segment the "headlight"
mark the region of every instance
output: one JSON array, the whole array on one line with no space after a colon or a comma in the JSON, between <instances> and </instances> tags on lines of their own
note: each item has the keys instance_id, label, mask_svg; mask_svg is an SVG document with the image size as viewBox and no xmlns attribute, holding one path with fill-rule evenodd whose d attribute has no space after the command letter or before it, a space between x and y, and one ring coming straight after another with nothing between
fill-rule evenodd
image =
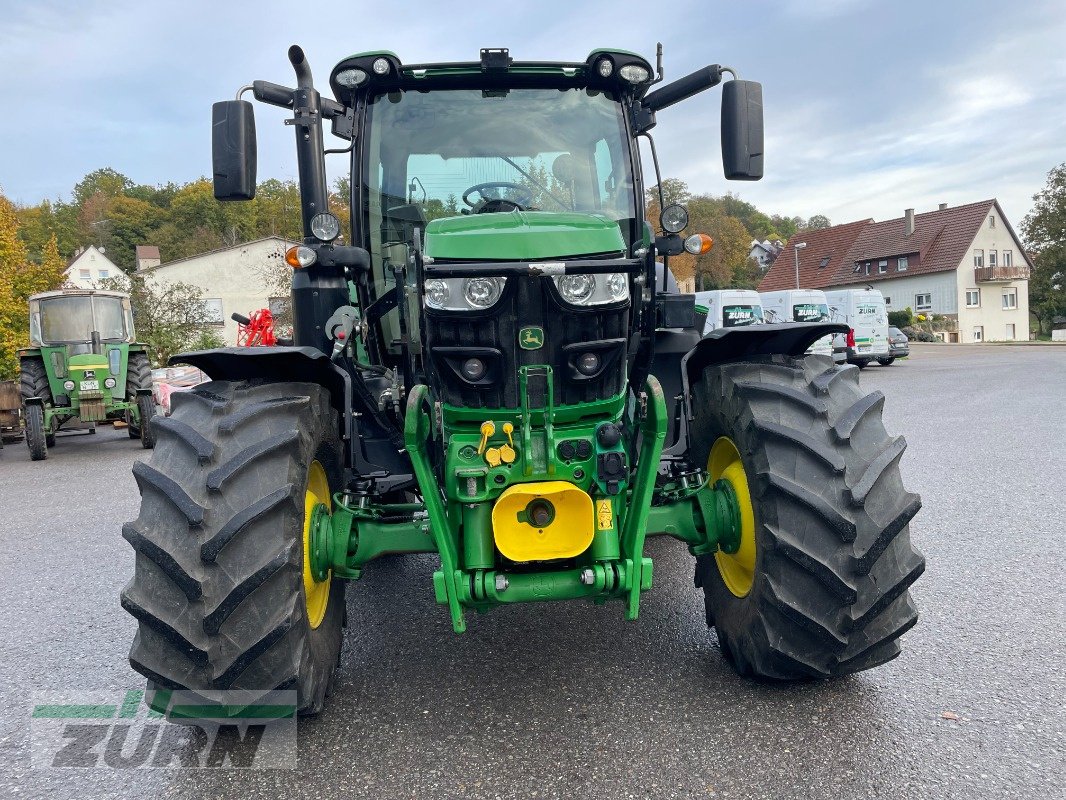
<instances>
[{"instance_id":1,"label":"headlight","mask_svg":"<svg viewBox=\"0 0 1066 800\"><path fill-rule=\"evenodd\" d=\"M313 235L320 240L326 242L330 242L337 238L340 232L340 223L338 218L329 212L324 212L316 215L312 218L310 226Z\"/></svg>"},{"instance_id":2,"label":"headlight","mask_svg":"<svg viewBox=\"0 0 1066 800\"><path fill-rule=\"evenodd\" d=\"M375 73L379 75L384 75L389 72L390 66L387 59L378 57L372 64L372 68Z\"/></svg>"},{"instance_id":3,"label":"headlight","mask_svg":"<svg viewBox=\"0 0 1066 800\"><path fill-rule=\"evenodd\" d=\"M624 273L611 273L603 275L575 274L554 277L555 285L564 301L570 304L581 306L599 305L624 301L630 296L628 275Z\"/></svg>"},{"instance_id":4,"label":"headlight","mask_svg":"<svg viewBox=\"0 0 1066 800\"><path fill-rule=\"evenodd\" d=\"M347 88L354 88L365 82L369 76L363 69L354 68L342 71L336 75L336 80L338 84Z\"/></svg>"},{"instance_id":5,"label":"headlight","mask_svg":"<svg viewBox=\"0 0 1066 800\"><path fill-rule=\"evenodd\" d=\"M609 77L613 71L613 64L610 59L604 58L597 63L597 69L600 75L605 78Z\"/></svg>"},{"instance_id":6,"label":"headlight","mask_svg":"<svg viewBox=\"0 0 1066 800\"><path fill-rule=\"evenodd\" d=\"M444 309L448 307L448 302L450 295L449 287L446 281L437 279L426 281L425 288L425 297L427 305L433 308L440 309Z\"/></svg>"},{"instance_id":7,"label":"headlight","mask_svg":"<svg viewBox=\"0 0 1066 800\"><path fill-rule=\"evenodd\" d=\"M641 66L633 64L623 66L619 70L619 75L625 80L634 84L642 83L650 79L650 75L648 70Z\"/></svg>"},{"instance_id":8,"label":"headlight","mask_svg":"<svg viewBox=\"0 0 1066 800\"><path fill-rule=\"evenodd\" d=\"M110 377L104 380L104 386L108 389L113 389L116 385L116 380Z\"/></svg>"},{"instance_id":9,"label":"headlight","mask_svg":"<svg viewBox=\"0 0 1066 800\"><path fill-rule=\"evenodd\" d=\"M664 231L673 234L678 233L686 228L689 222L689 216L687 210L681 205L674 204L666 207L662 212L660 218L660 223Z\"/></svg>"},{"instance_id":10,"label":"headlight","mask_svg":"<svg viewBox=\"0 0 1066 800\"><path fill-rule=\"evenodd\" d=\"M72 391L75 387L75 382L71 380L66 380L63 384L64 389L68 391Z\"/></svg>"},{"instance_id":11,"label":"headlight","mask_svg":"<svg viewBox=\"0 0 1066 800\"><path fill-rule=\"evenodd\" d=\"M578 305L583 305L588 302L596 288L596 280L594 275L567 275L561 276L558 282L560 293L567 302Z\"/></svg>"},{"instance_id":12,"label":"headlight","mask_svg":"<svg viewBox=\"0 0 1066 800\"><path fill-rule=\"evenodd\" d=\"M506 279L498 277L476 277L474 278L457 278L431 279L426 281L423 288L425 304L429 309L451 311L462 311L479 310L491 307L499 300L506 285Z\"/></svg>"},{"instance_id":13,"label":"headlight","mask_svg":"<svg viewBox=\"0 0 1066 800\"><path fill-rule=\"evenodd\" d=\"M498 278L490 277L466 279L464 286L464 295L468 303L474 308L486 308L492 306L499 298L502 292L502 281Z\"/></svg>"}]
</instances>

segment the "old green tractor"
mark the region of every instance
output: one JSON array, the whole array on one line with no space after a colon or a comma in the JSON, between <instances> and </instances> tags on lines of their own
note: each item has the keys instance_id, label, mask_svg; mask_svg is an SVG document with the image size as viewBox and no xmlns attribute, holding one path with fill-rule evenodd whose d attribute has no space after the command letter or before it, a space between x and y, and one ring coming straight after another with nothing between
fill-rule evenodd
<instances>
[{"instance_id":1,"label":"old green tractor","mask_svg":"<svg viewBox=\"0 0 1066 800\"><path fill-rule=\"evenodd\" d=\"M26 440L33 460L44 460L56 440L56 432L66 424L87 423L89 432L95 432L95 423L111 420L126 420L130 437L137 438L147 450L155 445L150 421L154 413L150 364L145 346L136 342L129 296L113 291L67 289L30 296L30 347L18 352Z\"/></svg>"},{"instance_id":2,"label":"old green tractor","mask_svg":"<svg viewBox=\"0 0 1066 800\"><path fill-rule=\"evenodd\" d=\"M121 603L139 622L129 661L148 681L148 702L162 712L175 690L189 690L207 708L232 711L234 693L294 689L300 713L320 711L339 662L346 588L386 553L434 553L441 560L428 589L461 634L471 615L511 603L578 600L616 607L633 620L655 579L646 537L668 535L687 546L722 653L741 674L783 680L842 675L882 664L899 654L899 638L918 618L907 589L925 568L908 535L920 499L903 488L898 464L906 442L885 432L881 393L863 394L856 369L803 354L813 341L846 328L832 323L733 327L700 337L692 295L677 294L667 263L671 255L706 250L707 236L684 236L686 209L668 206L657 221L646 220L640 150L662 110L722 82L721 142L726 179L755 180L763 174L762 88L715 64L662 86L662 68L633 53L602 48L574 62L515 62L506 49L486 49L472 62L405 64L392 52L362 53L342 60L329 76L334 100L319 94L301 48L292 47L295 89L259 80L213 108L214 191L220 200L250 199L255 191L255 124L245 93L287 111L297 144L305 243L290 250L295 347L204 350L175 359L201 367L213 380L175 398L172 416L156 421L157 450L133 469L142 496L140 515L122 529L136 553L135 572ZM328 211L323 138L328 124L350 160L351 229Z\"/></svg>"}]
</instances>

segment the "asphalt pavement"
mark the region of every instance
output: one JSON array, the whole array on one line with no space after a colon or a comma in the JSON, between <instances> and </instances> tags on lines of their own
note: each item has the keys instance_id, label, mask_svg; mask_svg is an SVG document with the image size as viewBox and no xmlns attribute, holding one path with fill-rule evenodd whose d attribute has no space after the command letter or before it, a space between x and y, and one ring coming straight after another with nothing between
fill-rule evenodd
<instances>
[{"instance_id":1,"label":"asphalt pavement","mask_svg":"<svg viewBox=\"0 0 1066 800\"><path fill-rule=\"evenodd\" d=\"M659 538L648 547L656 563L654 590L644 595L640 620L626 623L619 604L597 607L576 603L516 606L471 618L467 634L453 635L445 609L432 601L433 557L391 558L375 564L347 592L349 622L337 687L323 715L299 723L297 767L289 770L35 768L31 715L41 691L122 693L143 684L125 660L136 624L118 605L118 592L132 574L133 552L120 535L121 523L136 516L138 496L129 468L144 452L122 431L61 435L47 462L32 463L24 444L9 444L0 455L0 793L13 797L372 797L376 798L529 797L909 798L1064 797L1066 790L1066 347L916 345L910 360L862 371L862 386L886 393L886 424L910 443L901 465L906 484L924 498L911 535L927 558L927 571L912 590L922 617L903 640L903 655L881 668L844 679L780 686L739 679L721 657L714 634L706 628L689 556L682 545Z\"/></svg>"}]
</instances>

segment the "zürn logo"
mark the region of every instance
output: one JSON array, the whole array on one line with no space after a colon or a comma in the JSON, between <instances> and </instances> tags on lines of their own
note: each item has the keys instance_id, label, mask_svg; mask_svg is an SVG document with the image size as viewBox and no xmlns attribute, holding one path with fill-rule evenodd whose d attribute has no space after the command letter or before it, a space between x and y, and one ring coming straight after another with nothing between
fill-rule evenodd
<instances>
[{"instance_id":1,"label":"z\u00fcrn logo","mask_svg":"<svg viewBox=\"0 0 1066 800\"><path fill-rule=\"evenodd\" d=\"M519 333L519 343L521 348L525 350L533 350L541 348L544 343L544 333L542 328L533 326L522 328Z\"/></svg>"},{"instance_id":2,"label":"z\u00fcrn logo","mask_svg":"<svg viewBox=\"0 0 1066 800\"><path fill-rule=\"evenodd\" d=\"M223 704L201 705L205 700L192 692L157 692L151 709L143 705L144 691L130 690L117 698L113 692L78 692L61 696L36 694L31 720L32 763L35 768L186 768L295 769L296 692L223 692ZM182 724L168 724L164 718L180 720ZM165 713L153 707L165 708Z\"/></svg>"}]
</instances>

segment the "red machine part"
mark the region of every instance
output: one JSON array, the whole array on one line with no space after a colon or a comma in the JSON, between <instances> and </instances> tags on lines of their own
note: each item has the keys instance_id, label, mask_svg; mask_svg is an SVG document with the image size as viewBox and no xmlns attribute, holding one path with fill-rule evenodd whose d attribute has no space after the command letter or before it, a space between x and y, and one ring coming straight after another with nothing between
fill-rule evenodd
<instances>
[{"instance_id":1,"label":"red machine part","mask_svg":"<svg viewBox=\"0 0 1066 800\"><path fill-rule=\"evenodd\" d=\"M237 339L237 345L245 347L264 346L275 346L277 342L274 330L274 321L273 316L269 309L264 308L255 311L248 317L235 313L230 316L239 324Z\"/></svg>"}]
</instances>

